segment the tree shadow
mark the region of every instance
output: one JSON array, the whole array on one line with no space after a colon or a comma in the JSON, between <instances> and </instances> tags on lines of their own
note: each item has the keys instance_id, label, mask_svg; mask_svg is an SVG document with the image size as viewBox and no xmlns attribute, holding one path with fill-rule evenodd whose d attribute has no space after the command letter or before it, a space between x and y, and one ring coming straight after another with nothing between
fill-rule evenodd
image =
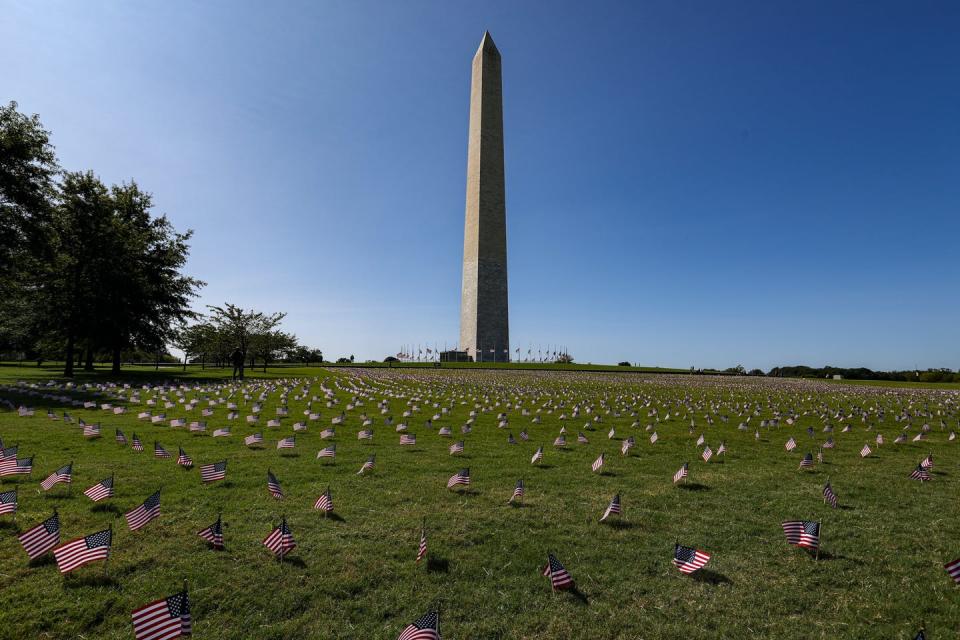
<instances>
[{"instance_id":1,"label":"tree shadow","mask_svg":"<svg viewBox=\"0 0 960 640\"><path fill-rule=\"evenodd\" d=\"M0 520L0 530L13 530L15 531L19 529L16 523L11 520Z\"/></svg>"},{"instance_id":2,"label":"tree shadow","mask_svg":"<svg viewBox=\"0 0 960 640\"><path fill-rule=\"evenodd\" d=\"M28 567L35 568L50 565L55 563L55 559L51 553L47 553L43 555L28 562Z\"/></svg>"},{"instance_id":3,"label":"tree shadow","mask_svg":"<svg viewBox=\"0 0 960 640\"><path fill-rule=\"evenodd\" d=\"M431 554L427 556L426 568L428 572L435 573L449 573L449 560L445 558L437 557Z\"/></svg>"},{"instance_id":4,"label":"tree shadow","mask_svg":"<svg viewBox=\"0 0 960 640\"><path fill-rule=\"evenodd\" d=\"M91 512L98 513L108 513L119 514L123 511L117 505L110 503L98 503L91 508Z\"/></svg>"},{"instance_id":5,"label":"tree shadow","mask_svg":"<svg viewBox=\"0 0 960 640\"><path fill-rule=\"evenodd\" d=\"M709 569L703 568L690 575L696 581L715 585L722 584L733 584L729 578L723 574L713 571Z\"/></svg>"},{"instance_id":6,"label":"tree shadow","mask_svg":"<svg viewBox=\"0 0 960 640\"><path fill-rule=\"evenodd\" d=\"M685 483L679 485L679 489L680 488L687 491L693 491L697 492L702 491L709 491L711 487L698 483Z\"/></svg>"}]
</instances>

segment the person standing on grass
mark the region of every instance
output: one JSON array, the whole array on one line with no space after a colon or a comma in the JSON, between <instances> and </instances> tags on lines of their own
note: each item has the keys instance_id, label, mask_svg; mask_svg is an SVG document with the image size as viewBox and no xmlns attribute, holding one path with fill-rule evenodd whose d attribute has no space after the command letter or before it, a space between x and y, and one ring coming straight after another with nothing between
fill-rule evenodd
<instances>
[{"instance_id":1,"label":"person standing on grass","mask_svg":"<svg viewBox=\"0 0 960 640\"><path fill-rule=\"evenodd\" d=\"M236 348L230 357L233 367L233 372L232 376L235 381L238 377L243 380L243 375L244 353L238 348Z\"/></svg>"}]
</instances>

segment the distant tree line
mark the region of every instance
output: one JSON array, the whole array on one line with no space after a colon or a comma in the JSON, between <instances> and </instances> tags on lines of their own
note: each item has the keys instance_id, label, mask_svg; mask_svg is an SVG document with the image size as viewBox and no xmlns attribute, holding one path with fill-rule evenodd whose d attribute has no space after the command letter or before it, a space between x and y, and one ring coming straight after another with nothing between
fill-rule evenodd
<instances>
[{"instance_id":1,"label":"distant tree line","mask_svg":"<svg viewBox=\"0 0 960 640\"><path fill-rule=\"evenodd\" d=\"M191 231L177 232L164 215L154 216L152 196L133 181L108 187L91 171L65 171L58 164L50 137L37 116L20 113L15 102L0 107L0 323L0 352L38 360L65 360L64 376L72 376L76 365L89 369L106 354L117 372L125 354L162 353L181 325L193 316L188 303L205 283L181 273L188 256Z\"/></svg>"},{"instance_id":2,"label":"distant tree line","mask_svg":"<svg viewBox=\"0 0 960 640\"><path fill-rule=\"evenodd\" d=\"M845 368L828 366L817 368L802 365L792 366L775 367L768 372L767 376L783 377L831 378L835 375L839 375L846 379L861 380L917 381L924 382L960 382L960 373L947 368L921 370L891 371L876 371L866 368Z\"/></svg>"}]
</instances>

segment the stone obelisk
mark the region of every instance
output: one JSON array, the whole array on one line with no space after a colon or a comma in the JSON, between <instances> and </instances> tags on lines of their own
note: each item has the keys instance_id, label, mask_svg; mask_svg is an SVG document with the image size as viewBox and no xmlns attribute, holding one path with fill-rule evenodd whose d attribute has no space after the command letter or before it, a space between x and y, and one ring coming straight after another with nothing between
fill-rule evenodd
<instances>
[{"instance_id":1,"label":"stone obelisk","mask_svg":"<svg viewBox=\"0 0 960 640\"><path fill-rule=\"evenodd\" d=\"M501 57L490 34L486 32L473 59L470 110L460 336L460 347L477 361L509 361L509 339L503 124L501 74Z\"/></svg>"}]
</instances>

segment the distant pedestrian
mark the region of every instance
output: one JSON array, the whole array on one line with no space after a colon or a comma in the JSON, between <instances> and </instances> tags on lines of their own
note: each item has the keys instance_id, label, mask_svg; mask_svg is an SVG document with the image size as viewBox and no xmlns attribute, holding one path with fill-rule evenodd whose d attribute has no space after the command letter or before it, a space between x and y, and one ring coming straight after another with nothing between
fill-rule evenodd
<instances>
[{"instance_id":1,"label":"distant pedestrian","mask_svg":"<svg viewBox=\"0 0 960 640\"><path fill-rule=\"evenodd\" d=\"M233 367L233 372L232 376L235 381L238 377L243 380L243 375L244 353L238 348L233 351L230 357Z\"/></svg>"}]
</instances>

